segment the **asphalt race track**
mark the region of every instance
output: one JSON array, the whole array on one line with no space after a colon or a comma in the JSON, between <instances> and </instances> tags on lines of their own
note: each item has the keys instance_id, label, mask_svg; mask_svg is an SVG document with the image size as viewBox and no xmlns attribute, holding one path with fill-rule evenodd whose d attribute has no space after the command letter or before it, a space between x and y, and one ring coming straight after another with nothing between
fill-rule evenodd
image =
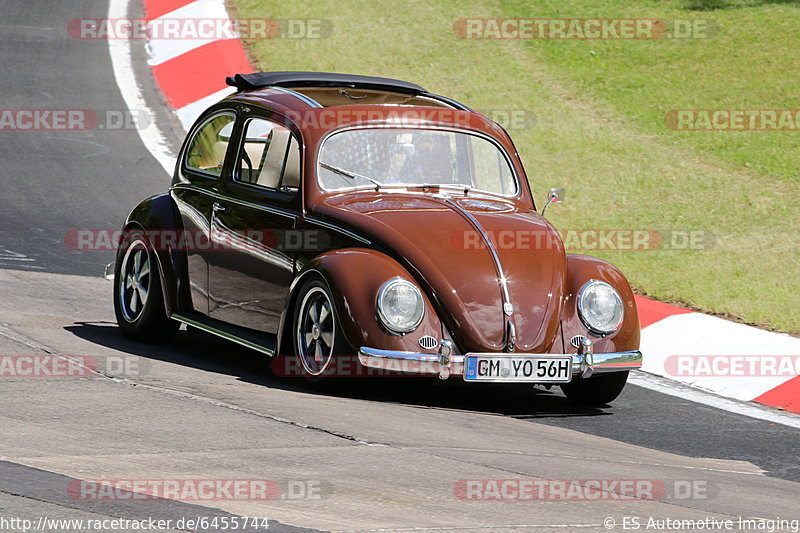
<instances>
[{"instance_id":1,"label":"asphalt race track","mask_svg":"<svg viewBox=\"0 0 800 533\"><path fill-rule=\"evenodd\" d=\"M168 178L132 129L94 129L83 131L0 131L3 182L0 215L0 354L82 356L97 360L102 370L79 378L0 379L0 518L122 518L224 516L268 517L271 531L605 531L610 517L621 531L625 517L688 519L754 517L800 519L797 501L800 479L800 430L722 410L630 384L612 407L589 409L571 405L558 391L481 387L407 379L386 384L365 381L347 389L317 390L295 380L274 377L260 355L202 334L183 332L168 346L139 345L122 338L114 324L110 284L100 276L113 252L71 251L64 238L71 229L118 229L130 208L143 198L167 188ZM115 82L106 41L72 40L65 30L70 19L107 17L107 4L82 0L4 2L0 24L1 91L4 109L91 109L102 115L127 110ZM272 501L93 501L74 497L67 488L80 479L270 479L281 487L281 496ZM664 494L622 501L476 501L459 497L464 481L522 477L564 480L649 480L665 488ZM160 98L152 85L144 87L145 98L157 108ZM174 120L164 112L162 129L175 134Z\"/></svg>"},{"instance_id":2,"label":"asphalt race track","mask_svg":"<svg viewBox=\"0 0 800 533\"><path fill-rule=\"evenodd\" d=\"M97 128L85 131L3 131L4 206L0 218L0 267L95 276L113 257L113 253L97 252L87 254L72 250L65 243L66 232L71 229L117 229L133 205L143 198L162 191L165 183L164 172L143 147L136 130L119 126L115 119L128 111L115 83L106 41L73 40L67 33L67 22L75 17L102 18L107 16L106 2L25 2L3 1L3 20L0 26L0 55L6 74L0 81L4 109L90 110L101 120ZM158 103L158 95L152 90L146 96Z\"/></svg>"}]
</instances>

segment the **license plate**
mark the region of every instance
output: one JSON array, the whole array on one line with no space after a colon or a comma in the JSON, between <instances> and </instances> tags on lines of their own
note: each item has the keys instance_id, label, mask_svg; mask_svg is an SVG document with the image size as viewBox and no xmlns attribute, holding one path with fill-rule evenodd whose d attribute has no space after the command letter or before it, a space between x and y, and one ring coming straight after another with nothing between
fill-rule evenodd
<instances>
[{"instance_id":1,"label":"license plate","mask_svg":"<svg viewBox=\"0 0 800 533\"><path fill-rule=\"evenodd\" d=\"M464 381L469 381L539 383L565 383L571 381L572 359L570 355L524 356L505 354L467 354L465 361Z\"/></svg>"}]
</instances>

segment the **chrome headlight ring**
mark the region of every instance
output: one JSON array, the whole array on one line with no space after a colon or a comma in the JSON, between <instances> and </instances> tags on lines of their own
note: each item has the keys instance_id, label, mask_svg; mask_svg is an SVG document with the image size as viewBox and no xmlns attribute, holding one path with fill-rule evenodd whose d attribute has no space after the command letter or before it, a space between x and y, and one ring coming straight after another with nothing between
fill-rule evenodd
<instances>
[{"instance_id":1,"label":"chrome headlight ring","mask_svg":"<svg viewBox=\"0 0 800 533\"><path fill-rule=\"evenodd\" d=\"M577 298L577 306L580 319L589 331L604 336L616 332L621 326L624 319L624 305L618 291L608 283L597 280L591 280L582 287Z\"/></svg>"},{"instance_id":2,"label":"chrome headlight ring","mask_svg":"<svg viewBox=\"0 0 800 533\"><path fill-rule=\"evenodd\" d=\"M391 332L401 334L410 332L417 328L423 319L425 310L424 299L420 290L414 283L400 277L396 277L383 284L378 292L376 304L377 313L383 325Z\"/></svg>"}]
</instances>

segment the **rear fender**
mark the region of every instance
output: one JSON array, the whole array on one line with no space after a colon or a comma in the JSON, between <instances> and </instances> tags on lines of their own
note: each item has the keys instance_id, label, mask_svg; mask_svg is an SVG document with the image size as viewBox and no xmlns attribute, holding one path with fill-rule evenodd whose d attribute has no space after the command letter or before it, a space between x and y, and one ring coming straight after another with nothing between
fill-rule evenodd
<instances>
[{"instance_id":1,"label":"rear fender","mask_svg":"<svg viewBox=\"0 0 800 533\"><path fill-rule=\"evenodd\" d=\"M170 246L163 246L162 232L167 231L181 232L182 228L181 220L176 206L169 193L163 193L144 200L132 210L125 223L125 228L128 232L135 229L143 230L148 241L148 245L154 250L160 274L165 302L165 308L168 315L180 310L191 309L186 272L186 260L184 250ZM118 254L117 261L121 259Z\"/></svg>"}]
</instances>

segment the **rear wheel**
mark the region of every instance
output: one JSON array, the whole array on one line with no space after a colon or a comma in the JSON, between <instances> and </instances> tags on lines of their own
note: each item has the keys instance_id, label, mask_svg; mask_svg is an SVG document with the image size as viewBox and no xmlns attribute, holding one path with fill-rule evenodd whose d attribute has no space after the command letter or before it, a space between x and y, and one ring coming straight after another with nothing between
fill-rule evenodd
<instances>
[{"instance_id":1,"label":"rear wheel","mask_svg":"<svg viewBox=\"0 0 800 533\"><path fill-rule=\"evenodd\" d=\"M617 398L622 391L626 383L628 376L628 371L623 371L597 375L587 379L579 379L560 386L566 397L575 402L588 405L601 405L609 403Z\"/></svg>"},{"instance_id":2,"label":"rear wheel","mask_svg":"<svg viewBox=\"0 0 800 533\"><path fill-rule=\"evenodd\" d=\"M179 328L179 324L166 316L161 281L153 252L149 248L144 236L136 232L126 234L117 257L114 282L114 304L117 323L124 334L131 339L143 342L163 342L171 339Z\"/></svg>"}]
</instances>

